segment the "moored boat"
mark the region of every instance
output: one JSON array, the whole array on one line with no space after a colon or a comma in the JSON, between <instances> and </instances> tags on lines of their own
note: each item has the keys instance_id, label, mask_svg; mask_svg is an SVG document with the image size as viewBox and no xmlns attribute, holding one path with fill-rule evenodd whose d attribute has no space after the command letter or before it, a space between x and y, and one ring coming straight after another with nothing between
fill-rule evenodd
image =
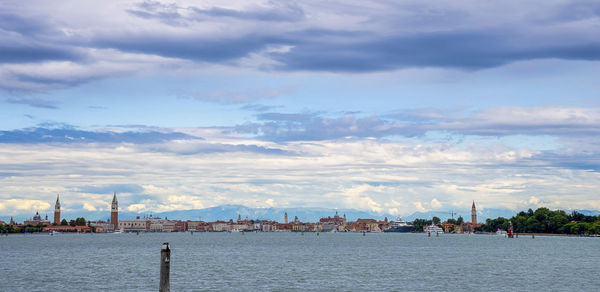
<instances>
[{"instance_id":1,"label":"moored boat","mask_svg":"<svg viewBox=\"0 0 600 292\"><path fill-rule=\"evenodd\" d=\"M398 217L396 221L392 221L391 223L391 227L383 231L386 232L409 232L413 231L414 228L412 224L404 221L401 217Z\"/></svg>"}]
</instances>

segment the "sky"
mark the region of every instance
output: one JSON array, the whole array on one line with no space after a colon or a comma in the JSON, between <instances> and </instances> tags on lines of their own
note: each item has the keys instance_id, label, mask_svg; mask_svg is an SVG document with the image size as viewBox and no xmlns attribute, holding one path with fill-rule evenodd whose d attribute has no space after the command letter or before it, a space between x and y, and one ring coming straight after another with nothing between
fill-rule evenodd
<instances>
[{"instance_id":1,"label":"sky","mask_svg":"<svg viewBox=\"0 0 600 292\"><path fill-rule=\"evenodd\" d=\"M0 9L0 216L31 216L37 211L50 214L59 193L64 212L109 210L113 192L117 192L121 210L144 213L203 208L236 203L250 207L310 207L349 208L383 214L407 215L416 212L468 209L474 200L479 207L518 210L541 207L600 210L600 3L593 1L310 1L77 1L2 1Z\"/></svg>"}]
</instances>

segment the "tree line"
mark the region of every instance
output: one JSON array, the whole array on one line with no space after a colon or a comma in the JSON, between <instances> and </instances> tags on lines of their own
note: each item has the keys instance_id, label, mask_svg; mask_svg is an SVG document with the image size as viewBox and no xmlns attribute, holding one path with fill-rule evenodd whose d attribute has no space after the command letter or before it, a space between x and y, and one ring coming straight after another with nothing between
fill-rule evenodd
<instances>
[{"instance_id":1,"label":"tree line","mask_svg":"<svg viewBox=\"0 0 600 292\"><path fill-rule=\"evenodd\" d=\"M499 228L503 230L508 230L512 225L514 232L521 233L548 233L588 235L591 234L600 234L600 216L590 216L574 211L569 214L562 210L557 210L553 211L542 207L535 210L521 211L517 215L510 218L499 217L495 219L487 219L486 223L476 229L477 231L494 232Z\"/></svg>"}]
</instances>

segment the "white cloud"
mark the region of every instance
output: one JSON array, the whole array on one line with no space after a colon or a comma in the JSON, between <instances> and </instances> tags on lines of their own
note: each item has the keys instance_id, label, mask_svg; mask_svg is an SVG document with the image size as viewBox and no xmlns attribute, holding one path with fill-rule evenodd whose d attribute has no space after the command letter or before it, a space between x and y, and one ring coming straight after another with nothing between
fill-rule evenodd
<instances>
[{"instance_id":1,"label":"white cloud","mask_svg":"<svg viewBox=\"0 0 600 292\"><path fill-rule=\"evenodd\" d=\"M50 210L50 203L42 200L24 199L8 199L6 200L0 200L0 210L10 215L19 214L29 214L32 216L37 211L46 211Z\"/></svg>"},{"instance_id":2,"label":"white cloud","mask_svg":"<svg viewBox=\"0 0 600 292\"><path fill-rule=\"evenodd\" d=\"M143 212L148 210L145 204L141 204L140 203L136 204L129 204L131 205L127 206L127 210L131 212Z\"/></svg>"},{"instance_id":3,"label":"white cloud","mask_svg":"<svg viewBox=\"0 0 600 292\"><path fill-rule=\"evenodd\" d=\"M413 203L417 211L422 212L428 211L422 206L424 205L420 202L415 202Z\"/></svg>"},{"instance_id":4,"label":"white cloud","mask_svg":"<svg viewBox=\"0 0 600 292\"><path fill-rule=\"evenodd\" d=\"M435 198L433 198L430 203L430 206L434 209L438 209L442 207L442 204Z\"/></svg>"},{"instance_id":5,"label":"white cloud","mask_svg":"<svg viewBox=\"0 0 600 292\"><path fill-rule=\"evenodd\" d=\"M87 202L84 202L83 204L83 208L88 211L95 211L97 210L96 207L95 207L91 204Z\"/></svg>"},{"instance_id":6,"label":"white cloud","mask_svg":"<svg viewBox=\"0 0 600 292\"><path fill-rule=\"evenodd\" d=\"M418 140L389 141L367 140L296 142L281 144L218 134L213 141L251 145L266 145L299 154L289 155L277 155L246 152L196 153L181 155L171 151L161 151L164 145L106 144L3 144L0 148L0 168L12 175L3 178L0 187L0 206L4 212L14 210L11 214L31 214L36 208L48 210L59 192L64 206L83 206L82 210L105 207L110 198L98 197L93 194L79 194L73 191L87 185L124 185L135 184L143 187L139 194L119 196L121 208L128 211L149 212L209 207L224 204L241 204L253 207L324 206L367 210L405 215L418 211L441 209L448 205L457 208L469 207L473 199L489 208L507 208L518 210L538 203L529 199L534 193L540 204L563 208L582 207L578 202L587 202L589 206L597 205L598 173L581 169L558 167L535 160L535 156L523 155L503 155L503 153L520 153L518 149L483 145L438 143L420 144ZM25 200L17 207L14 194L36 200ZM43 205L33 205L34 201Z\"/></svg>"}]
</instances>

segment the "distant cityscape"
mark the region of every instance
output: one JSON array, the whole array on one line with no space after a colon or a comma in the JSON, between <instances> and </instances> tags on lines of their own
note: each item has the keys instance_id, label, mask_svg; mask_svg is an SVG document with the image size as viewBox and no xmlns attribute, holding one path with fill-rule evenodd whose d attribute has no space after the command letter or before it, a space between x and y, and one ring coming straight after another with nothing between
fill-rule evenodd
<instances>
[{"instance_id":1,"label":"distant cityscape","mask_svg":"<svg viewBox=\"0 0 600 292\"><path fill-rule=\"evenodd\" d=\"M180 232L193 231L202 232L401 232L422 231L430 224L442 227L444 232L466 233L474 232L481 224L477 222L477 213L474 201L471 207L471 222L464 222L460 216L457 220L449 220L443 223L435 217L430 221L422 220L417 225L413 222L404 222L400 217L390 220L386 217L382 220L370 218L359 218L354 221L348 221L345 214L340 215L337 211L331 216L320 218L318 222L303 222L296 216L288 218L287 211L282 214L283 221L266 220L243 218L239 214L237 219L232 218L210 222L199 220L171 220L154 216L138 216L134 219L119 220L119 208L117 194L113 193L110 216L107 220L87 221L83 218L79 218L68 221L61 217L61 206L60 199L58 195L55 204L53 221L49 220L47 215L42 219L38 212L31 218L20 224L11 219L9 223L0 221L0 224L11 225L14 229L18 228L37 227L36 231L47 232L90 232L99 233Z\"/></svg>"}]
</instances>

